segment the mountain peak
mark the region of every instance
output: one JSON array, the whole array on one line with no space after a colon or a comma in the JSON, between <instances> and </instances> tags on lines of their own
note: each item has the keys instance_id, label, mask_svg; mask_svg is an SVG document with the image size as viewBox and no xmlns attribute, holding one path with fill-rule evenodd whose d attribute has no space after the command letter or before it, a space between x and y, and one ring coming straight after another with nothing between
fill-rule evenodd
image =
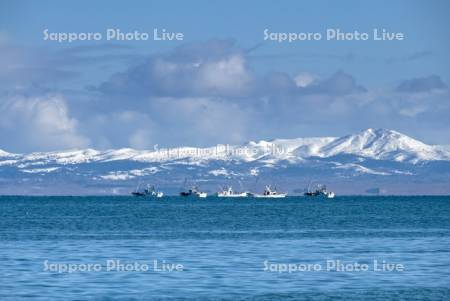
<instances>
[{"instance_id":1,"label":"mountain peak","mask_svg":"<svg viewBox=\"0 0 450 301\"><path fill-rule=\"evenodd\" d=\"M382 128L378 129L369 128L356 134L344 136L337 139L323 148L322 151L323 155L327 157L342 154L350 154L377 159L400 161L408 160L415 162L422 160L431 160L440 156L439 152L432 146L423 143L399 132Z\"/></svg>"},{"instance_id":2,"label":"mountain peak","mask_svg":"<svg viewBox=\"0 0 450 301\"><path fill-rule=\"evenodd\" d=\"M14 155L1 149L0 150L0 157L4 157L11 156Z\"/></svg>"},{"instance_id":3,"label":"mountain peak","mask_svg":"<svg viewBox=\"0 0 450 301\"><path fill-rule=\"evenodd\" d=\"M362 131L357 134L382 136L385 135L396 135L407 136L403 134L394 130L387 129L383 128L379 128L375 129L373 128L369 128L367 129Z\"/></svg>"},{"instance_id":4,"label":"mountain peak","mask_svg":"<svg viewBox=\"0 0 450 301\"><path fill-rule=\"evenodd\" d=\"M341 155L351 155L379 160L407 161L413 163L425 160L450 160L450 152L448 148L441 146L434 146L428 145L396 131L382 128L368 128L357 133L340 137L331 137L282 139L251 141L245 144L232 146L233 150L248 149L245 153L236 152L233 159L254 161L269 156L275 161L284 160L302 160L312 157L326 158ZM182 152L183 156L176 159L203 160L212 160L217 159L218 155L197 155L201 154L210 154L210 152L197 152L193 151L179 152L174 152L169 156L165 153L158 153L152 150L137 150L129 148L121 148L102 151L92 149L76 150L57 152L45 152L20 155L10 153L0 150L0 156L6 159L13 156L27 162L43 161L41 163L74 164L86 162L108 162L124 160L143 162L169 161L174 159ZM218 156L226 160L228 156ZM180 150L185 149L180 146Z\"/></svg>"},{"instance_id":5,"label":"mountain peak","mask_svg":"<svg viewBox=\"0 0 450 301\"><path fill-rule=\"evenodd\" d=\"M12 154L0 150L0 192L8 194L25 193L37 193L48 194L65 192L78 193L127 193L141 180L166 185L174 191L181 178L192 177L211 189L219 183L228 184L235 180L256 184L255 177L277 182L292 183L306 182L316 177L332 183L337 180L347 183L350 176L352 185L361 179L361 184L371 186L353 190L359 193L365 189L390 182L385 180L378 182L380 177L396 176L395 180L402 179L407 183L432 177L433 186L439 178L447 188L450 162L450 148L443 146L430 146L393 130L369 128L354 134L341 137L320 137L266 140L261 140L239 145L232 145L222 152L215 147L206 148L182 147L164 150L137 150L129 148L113 149L99 151L94 149L68 150L60 152L40 152L25 154Z\"/></svg>"}]
</instances>

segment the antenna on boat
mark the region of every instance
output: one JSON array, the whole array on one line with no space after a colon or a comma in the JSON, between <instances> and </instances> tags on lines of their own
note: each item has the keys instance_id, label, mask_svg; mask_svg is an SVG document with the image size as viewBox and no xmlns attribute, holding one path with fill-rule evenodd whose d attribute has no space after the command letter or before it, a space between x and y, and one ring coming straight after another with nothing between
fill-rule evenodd
<instances>
[{"instance_id":1,"label":"antenna on boat","mask_svg":"<svg viewBox=\"0 0 450 301\"><path fill-rule=\"evenodd\" d=\"M310 179L307 190L307 192L310 192L311 190L311 185L313 181Z\"/></svg>"},{"instance_id":2,"label":"antenna on boat","mask_svg":"<svg viewBox=\"0 0 450 301\"><path fill-rule=\"evenodd\" d=\"M180 190L183 191L186 189L187 180L187 177L185 177L184 180L182 187L181 186Z\"/></svg>"},{"instance_id":3,"label":"antenna on boat","mask_svg":"<svg viewBox=\"0 0 450 301\"><path fill-rule=\"evenodd\" d=\"M242 181L238 179L238 183L240 187L241 192L243 190L243 186Z\"/></svg>"},{"instance_id":4,"label":"antenna on boat","mask_svg":"<svg viewBox=\"0 0 450 301\"><path fill-rule=\"evenodd\" d=\"M138 181L138 184L135 190L135 192L138 192L139 189L141 184L141 181Z\"/></svg>"}]
</instances>

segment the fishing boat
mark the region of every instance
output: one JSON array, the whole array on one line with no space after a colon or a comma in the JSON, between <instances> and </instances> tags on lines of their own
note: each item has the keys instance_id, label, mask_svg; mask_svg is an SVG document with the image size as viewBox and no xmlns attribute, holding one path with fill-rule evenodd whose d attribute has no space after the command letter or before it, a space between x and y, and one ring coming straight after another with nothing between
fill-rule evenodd
<instances>
[{"instance_id":1,"label":"fishing boat","mask_svg":"<svg viewBox=\"0 0 450 301\"><path fill-rule=\"evenodd\" d=\"M180 196L187 197L191 197L206 198L207 196L207 194L208 193L199 191L197 187L195 186L192 187L192 188L186 191L184 191L180 192Z\"/></svg>"},{"instance_id":2,"label":"fishing boat","mask_svg":"<svg viewBox=\"0 0 450 301\"><path fill-rule=\"evenodd\" d=\"M331 191L328 191L326 186L324 185L318 184L314 190L311 190L309 187L307 190L304 194L305 196L312 197L316 197L333 198L335 197L335 193Z\"/></svg>"},{"instance_id":3,"label":"fishing boat","mask_svg":"<svg viewBox=\"0 0 450 301\"><path fill-rule=\"evenodd\" d=\"M269 185L267 185L264 190L263 194L258 194L252 193L251 196L258 198L285 198L287 195L287 193L281 193L277 192L276 187L273 188Z\"/></svg>"},{"instance_id":4,"label":"fishing boat","mask_svg":"<svg viewBox=\"0 0 450 301\"><path fill-rule=\"evenodd\" d=\"M145 197L151 197L160 198L164 196L163 192L159 191L156 190L155 186L151 185L153 186L147 185L147 187L143 190L141 190L139 189L140 185L141 184L139 184L134 192L130 193L134 196Z\"/></svg>"},{"instance_id":5,"label":"fishing boat","mask_svg":"<svg viewBox=\"0 0 450 301\"><path fill-rule=\"evenodd\" d=\"M222 188L220 192L217 192L217 197L235 198L244 197L248 197L249 195L249 193L245 192L240 193L234 192L232 186L230 186Z\"/></svg>"}]
</instances>

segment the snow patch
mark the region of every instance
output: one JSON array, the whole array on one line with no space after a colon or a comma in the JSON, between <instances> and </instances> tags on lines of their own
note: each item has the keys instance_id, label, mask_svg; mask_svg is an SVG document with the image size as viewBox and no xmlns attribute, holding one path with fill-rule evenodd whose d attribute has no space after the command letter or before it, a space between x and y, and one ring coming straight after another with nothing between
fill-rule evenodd
<instances>
[{"instance_id":1,"label":"snow patch","mask_svg":"<svg viewBox=\"0 0 450 301\"><path fill-rule=\"evenodd\" d=\"M209 174L211 174L215 176L228 176L229 174L229 173L226 169L222 168L220 169L218 169L209 171Z\"/></svg>"},{"instance_id":2,"label":"snow patch","mask_svg":"<svg viewBox=\"0 0 450 301\"><path fill-rule=\"evenodd\" d=\"M115 180L113 181L122 180L127 180L132 179L136 177L139 177L153 174L158 173L159 169L155 167L148 167L150 168L139 169L135 169L128 171L118 171L110 172L106 175L102 175L98 177L105 180Z\"/></svg>"},{"instance_id":3,"label":"snow patch","mask_svg":"<svg viewBox=\"0 0 450 301\"><path fill-rule=\"evenodd\" d=\"M25 173L50 173L60 169L60 167L50 167L52 168L47 168L29 169L22 169L21 171Z\"/></svg>"},{"instance_id":4,"label":"snow patch","mask_svg":"<svg viewBox=\"0 0 450 301\"><path fill-rule=\"evenodd\" d=\"M250 169L250 175L254 176L258 176L259 174L259 169L257 168L252 168L254 169Z\"/></svg>"},{"instance_id":5,"label":"snow patch","mask_svg":"<svg viewBox=\"0 0 450 301\"><path fill-rule=\"evenodd\" d=\"M366 174L379 175L386 176L391 175L390 173L378 171L371 169L357 164L351 163L347 163L349 164L342 164L338 166L334 167L334 169L340 169L351 170L359 174Z\"/></svg>"}]
</instances>

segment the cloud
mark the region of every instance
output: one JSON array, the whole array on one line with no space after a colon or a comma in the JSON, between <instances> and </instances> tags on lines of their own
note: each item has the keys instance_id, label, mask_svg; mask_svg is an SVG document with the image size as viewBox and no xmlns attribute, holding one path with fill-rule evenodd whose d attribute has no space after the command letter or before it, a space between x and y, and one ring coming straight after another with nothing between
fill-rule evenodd
<instances>
[{"instance_id":1,"label":"cloud","mask_svg":"<svg viewBox=\"0 0 450 301\"><path fill-rule=\"evenodd\" d=\"M199 146L207 146L217 143L238 143L244 141L253 125L258 126L252 123L255 119L251 111L247 111L237 104L230 103L226 100L207 97L156 97L142 102L139 110L127 108L125 104L121 109L110 111L97 111L92 114L85 114L79 128L79 132L92 138L92 147L104 149L122 147L132 147L138 149L152 149L156 144L173 147L182 145Z\"/></svg>"},{"instance_id":2,"label":"cloud","mask_svg":"<svg viewBox=\"0 0 450 301\"><path fill-rule=\"evenodd\" d=\"M426 77L415 78L403 81L394 89L398 92L411 93L426 92L430 92L440 90L444 90L448 88L448 87L442 80L439 76L435 75L431 75Z\"/></svg>"},{"instance_id":3,"label":"cloud","mask_svg":"<svg viewBox=\"0 0 450 301\"><path fill-rule=\"evenodd\" d=\"M265 76L261 81L259 85L259 89L258 90L260 95L265 96L275 95L278 97L283 94L286 95L293 95L299 92L301 90L297 86L295 80L288 74L284 72L272 71Z\"/></svg>"},{"instance_id":4,"label":"cloud","mask_svg":"<svg viewBox=\"0 0 450 301\"><path fill-rule=\"evenodd\" d=\"M114 115L115 111L126 110L140 113L152 122L152 142L174 146L187 144L206 145L217 143L239 143L247 140L270 136L295 135L294 131L299 129L291 124L301 124L301 119L322 122L322 115L330 115L329 111L317 113L318 108L330 106L341 112L345 111L343 104L338 105L335 98L360 94L368 91L353 76L341 71L324 78L301 71L294 77L287 73L275 70L262 75L254 72L248 62L247 52L240 48L232 40L213 40L201 43L190 43L177 48L166 54L152 55L145 61L113 75L93 90L99 92L101 107L105 114ZM137 134L130 132L126 135L135 137L133 144L138 146L141 134L138 130ZM123 144L119 139L107 134L110 138L111 145ZM110 128L118 126L116 121L111 121ZM305 110L316 113L316 115L305 114ZM144 118L136 118L135 123L140 123ZM315 116L315 120L311 120L310 116Z\"/></svg>"},{"instance_id":5,"label":"cloud","mask_svg":"<svg viewBox=\"0 0 450 301\"><path fill-rule=\"evenodd\" d=\"M122 110L130 110L142 114L134 123L140 125L127 132L126 137L133 137L133 144L143 148L139 143L144 135L139 130L149 131L147 140L163 145L210 145L216 143L238 143L253 139L318 135L337 135L370 127L402 128L411 123L411 118L428 118L433 104L440 103L443 110L448 110L441 98L432 97L428 99L405 97L387 90L370 91L356 80L354 76L343 71L339 71L323 77L300 70L295 76L279 70L261 74L253 71L246 51L238 47L233 40L214 40L200 43L189 43L164 54L152 55L145 61L113 75L95 89L100 95L103 110L109 114ZM100 135L108 137L111 145L123 145L127 143L111 135ZM114 121L108 124L113 128L122 127ZM149 119L148 126L139 121Z\"/></svg>"},{"instance_id":6,"label":"cloud","mask_svg":"<svg viewBox=\"0 0 450 301\"><path fill-rule=\"evenodd\" d=\"M298 87L304 88L315 82L317 80L317 76L313 74L305 72L300 72L302 73L297 74L294 79L295 82Z\"/></svg>"},{"instance_id":7,"label":"cloud","mask_svg":"<svg viewBox=\"0 0 450 301\"><path fill-rule=\"evenodd\" d=\"M252 85L253 77L246 63L243 52L235 47L234 42L230 41L218 41L214 40L207 43L194 43L185 45L176 49L167 55L152 56L143 63L134 66L123 72L115 74L110 79L99 86L99 90L106 94L138 96L179 97L196 97L219 96L236 97L250 92Z\"/></svg>"},{"instance_id":8,"label":"cloud","mask_svg":"<svg viewBox=\"0 0 450 301\"><path fill-rule=\"evenodd\" d=\"M0 124L0 136L2 141L7 141L8 149L14 151L33 150L50 150L74 148L80 148L89 146L89 139L79 134L78 131L79 121L70 116L66 102L61 96L48 96L27 98L22 96L16 96L4 101L0 106L0 113L2 117Z\"/></svg>"},{"instance_id":9,"label":"cloud","mask_svg":"<svg viewBox=\"0 0 450 301\"><path fill-rule=\"evenodd\" d=\"M326 94L339 96L351 94L356 93L362 93L367 92L367 89L361 85L357 83L354 77L346 73L340 71L333 74L333 75L328 78L318 82L305 88L305 91L312 93L316 93L320 94L322 93Z\"/></svg>"},{"instance_id":10,"label":"cloud","mask_svg":"<svg viewBox=\"0 0 450 301\"><path fill-rule=\"evenodd\" d=\"M151 103L151 110L158 112L159 118L155 117L165 137L160 137L161 143L174 146L179 145L201 145L206 146L218 143L238 143L245 140L253 126L258 126L260 123L253 123L255 120L254 112L248 110L236 103L232 103L224 99L200 97L190 97L186 98L163 98L153 99Z\"/></svg>"},{"instance_id":11,"label":"cloud","mask_svg":"<svg viewBox=\"0 0 450 301\"><path fill-rule=\"evenodd\" d=\"M130 64L140 60L142 56L134 52L132 47L115 44L102 44L87 46L80 46L64 48L56 51L35 47L31 48L13 44L9 41L0 37L0 79L0 91L26 93L31 89L41 92L53 91L64 84L71 83L82 78L87 75L92 82L92 75L98 72L97 67L104 65L119 65L123 63Z\"/></svg>"},{"instance_id":12,"label":"cloud","mask_svg":"<svg viewBox=\"0 0 450 301\"><path fill-rule=\"evenodd\" d=\"M330 135L339 135L370 127L392 128L408 133L411 128L427 137L445 135L450 111L448 88L435 93L436 89L445 85L439 76L403 81L399 90L368 89L353 75L342 71L321 75L306 72L300 64L293 75L277 69L267 72L256 72L249 56L252 50L241 49L233 40L212 40L204 42L189 43L166 52L130 60L121 68L86 89L82 86L68 89L68 81L82 75L57 73L61 71L73 72L72 63L98 57L127 54L130 49L119 46L72 47L58 53L59 59L49 60L44 53L39 64L34 61L40 56L25 51L21 53L9 52L7 68L13 71L16 65L28 69L28 74L19 74L8 81L8 73L3 68L3 91L0 95L0 112L4 117L0 122L1 148L12 151L49 150L86 147L105 148L131 147L141 149L151 149L157 143L161 147L182 145L207 146L219 143L240 143L250 140L290 137ZM90 70L83 62L78 70L84 73ZM414 128L415 121L420 121L421 127ZM28 83L32 77L37 87ZM405 91L421 91L421 93L405 93Z\"/></svg>"},{"instance_id":13,"label":"cloud","mask_svg":"<svg viewBox=\"0 0 450 301\"><path fill-rule=\"evenodd\" d=\"M27 49L0 42L0 53L2 54L0 57L0 89L11 91L31 87L53 85L62 81L72 79L78 76L78 72L70 70L64 70L51 64L47 63L47 55L38 50L34 51L28 51Z\"/></svg>"},{"instance_id":14,"label":"cloud","mask_svg":"<svg viewBox=\"0 0 450 301\"><path fill-rule=\"evenodd\" d=\"M277 94L291 95L308 93L310 94L345 95L365 92L366 88L356 82L352 76L344 72L340 71L325 79L311 78L310 74L300 72L296 77L280 71L273 71L263 75L255 73L249 66L247 51L238 47L233 40L214 40L201 43L192 43L181 46L164 55L154 55L144 62L133 66L124 71L112 75L110 79L99 85L96 90L110 97L124 96L131 97L221 97L231 100L250 99Z\"/></svg>"}]
</instances>

